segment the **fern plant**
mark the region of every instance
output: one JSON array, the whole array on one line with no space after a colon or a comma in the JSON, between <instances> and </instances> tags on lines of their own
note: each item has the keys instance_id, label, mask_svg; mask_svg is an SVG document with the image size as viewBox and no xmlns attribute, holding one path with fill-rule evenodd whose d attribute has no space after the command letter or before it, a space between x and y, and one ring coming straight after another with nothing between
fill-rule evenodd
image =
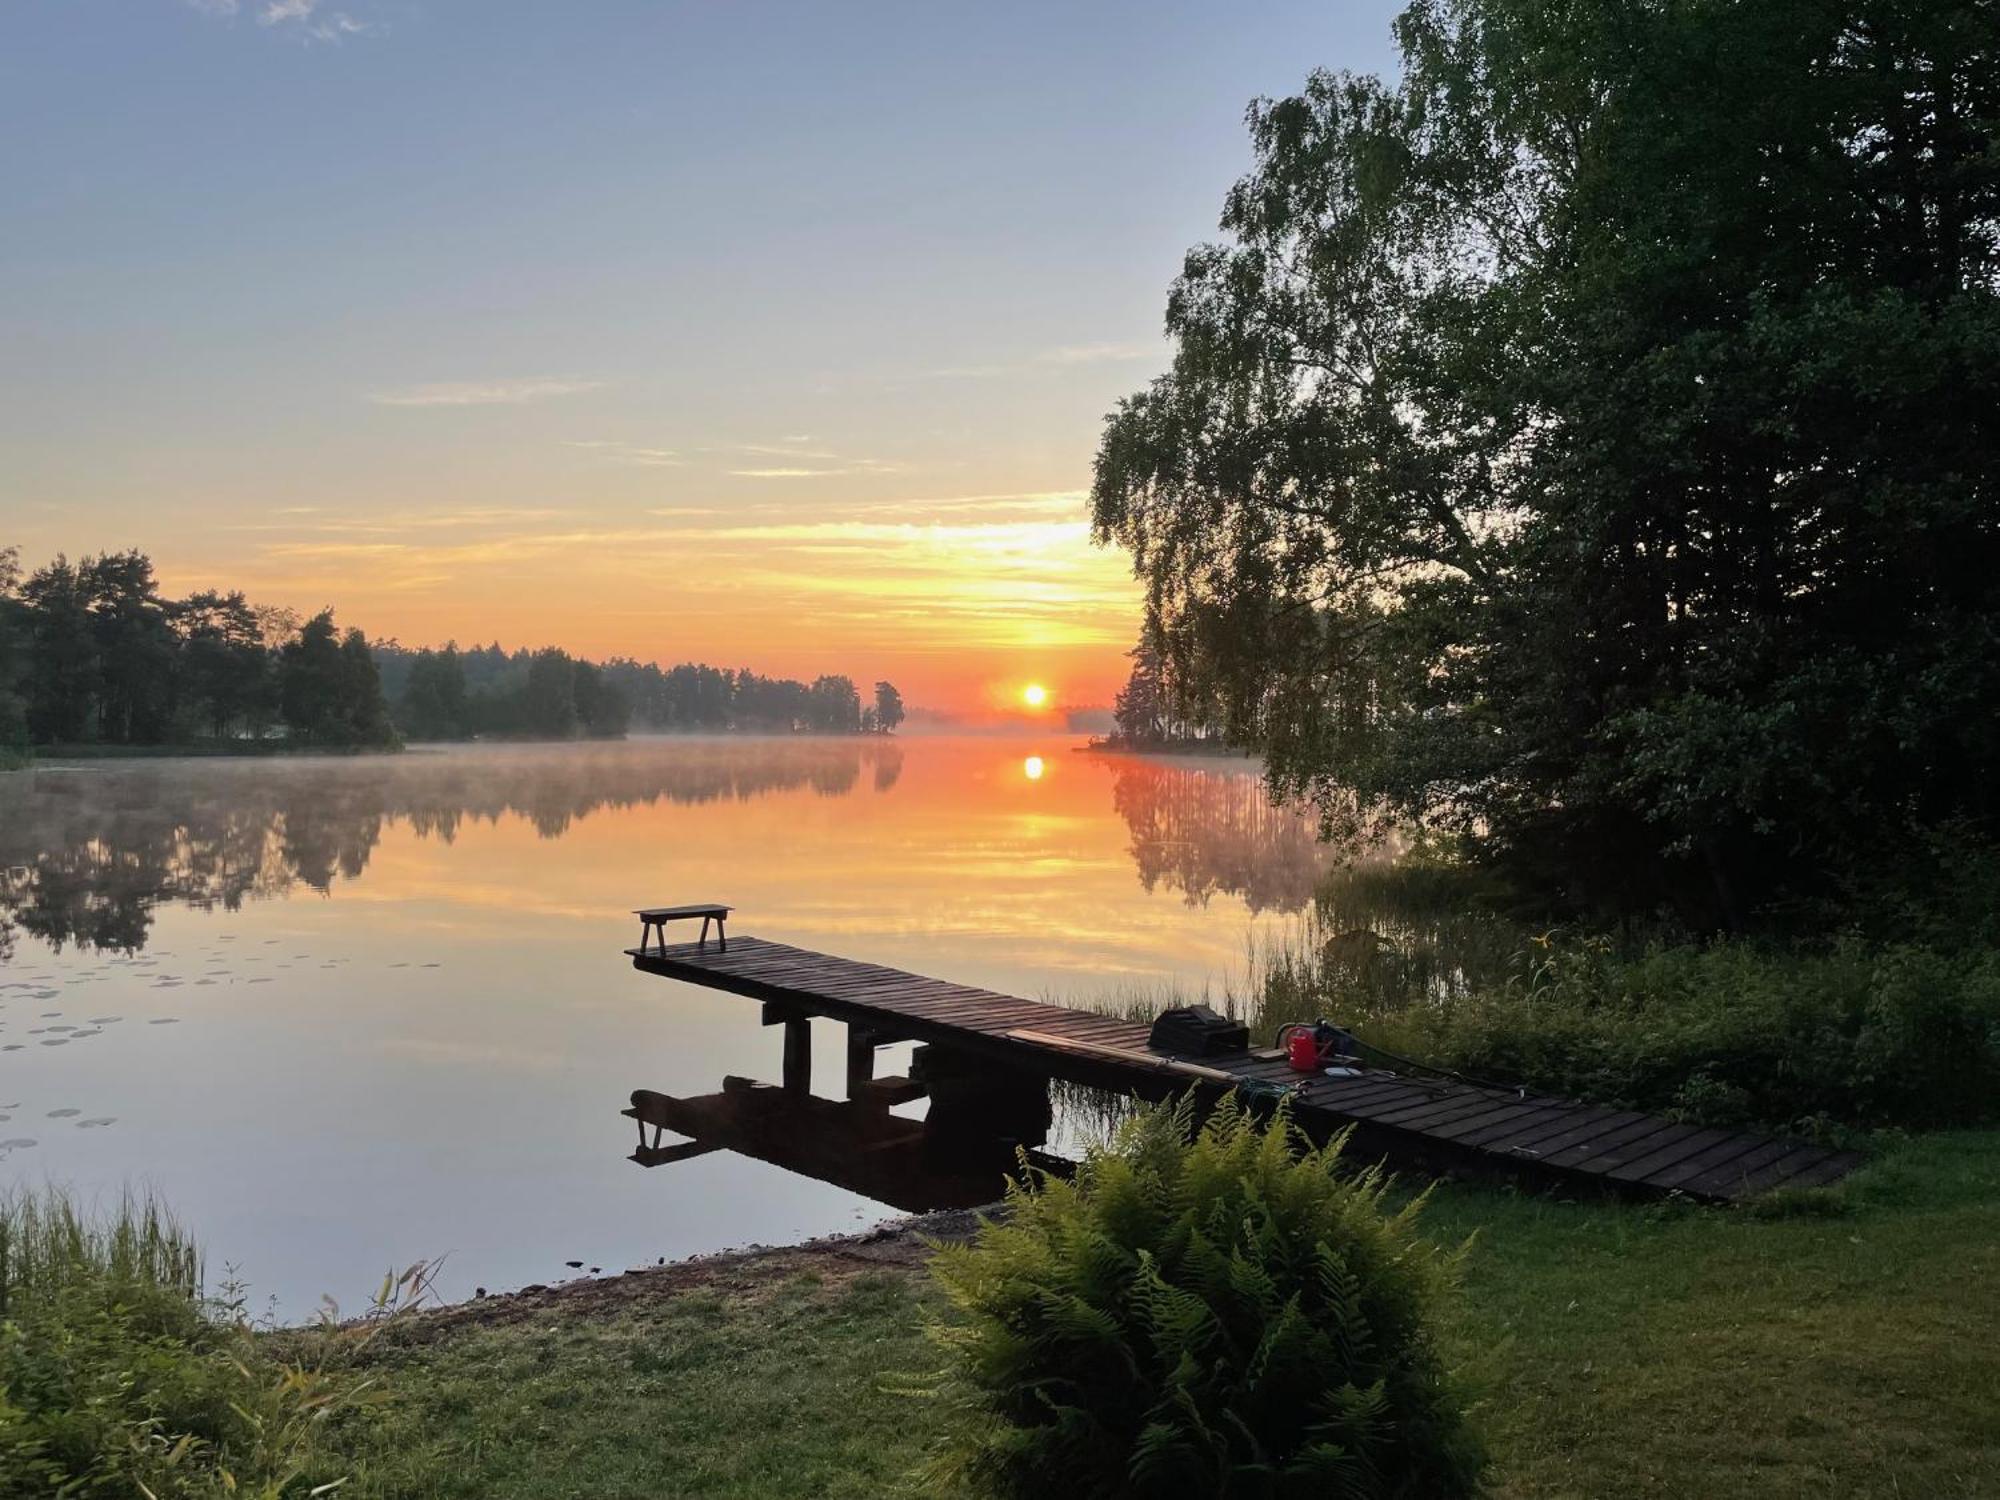
<instances>
[{"instance_id":1,"label":"fern plant","mask_svg":"<svg viewBox=\"0 0 2000 1500\"><path fill-rule=\"evenodd\" d=\"M960 1438L938 1458L934 1478L1005 1495L1121 1496L1410 1497L1444 1500L1473 1491L1481 1455L1429 1335L1429 1314L1457 1267L1415 1233L1421 1198L1391 1214L1380 1170L1344 1171L1340 1141L1315 1149L1283 1109L1264 1127L1231 1099L1197 1123L1193 1098L1146 1110L1125 1124L1110 1147L1090 1151L1070 1183L1037 1174L1010 1188L1007 1212L966 1245L941 1247L931 1265L951 1310L932 1330L951 1356L950 1391L961 1407Z\"/></svg>"}]
</instances>

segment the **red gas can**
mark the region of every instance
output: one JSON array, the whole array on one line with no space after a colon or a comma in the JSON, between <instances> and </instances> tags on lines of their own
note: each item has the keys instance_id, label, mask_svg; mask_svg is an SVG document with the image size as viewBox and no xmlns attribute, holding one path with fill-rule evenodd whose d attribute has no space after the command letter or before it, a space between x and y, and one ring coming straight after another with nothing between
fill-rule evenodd
<instances>
[{"instance_id":1,"label":"red gas can","mask_svg":"<svg viewBox=\"0 0 2000 1500\"><path fill-rule=\"evenodd\" d=\"M1314 1026L1302 1024L1295 1024L1288 1029L1287 1046L1289 1066L1297 1072L1316 1072L1321 1064Z\"/></svg>"}]
</instances>

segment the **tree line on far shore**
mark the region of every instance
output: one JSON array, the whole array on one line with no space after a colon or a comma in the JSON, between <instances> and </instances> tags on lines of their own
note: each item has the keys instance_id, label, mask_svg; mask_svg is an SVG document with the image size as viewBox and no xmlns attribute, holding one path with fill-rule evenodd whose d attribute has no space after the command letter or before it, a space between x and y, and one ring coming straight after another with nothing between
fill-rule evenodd
<instances>
[{"instance_id":1,"label":"tree line on far shore","mask_svg":"<svg viewBox=\"0 0 2000 1500\"><path fill-rule=\"evenodd\" d=\"M375 647L400 728L414 739L457 739L481 734L616 737L633 725L665 732L748 732L840 734L893 732L906 717L900 692L887 680L874 683L872 702L865 704L851 677L825 674L809 683L690 663L667 668L622 657L598 664L575 660L557 648L504 650L498 643L461 650L454 644L412 652L389 641Z\"/></svg>"},{"instance_id":2,"label":"tree line on far shore","mask_svg":"<svg viewBox=\"0 0 2000 1500\"><path fill-rule=\"evenodd\" d=\"M178 600L162 596L150 559L137 550L55 561L24 574L16 548L0 548L0 753L20 754L36 746L147 746L281 742L321 748L390 747L402 739L621 737L634 724L653 729L803 733L889 733L905 718L902 700L892 683L878 682L867 706L850 678L826 675L808 683L693 665L669 667L623 659L595 665L555 648L506 652L499 647L413 651L338 625L331 607L302 620L294 611L250 604L242 592L201 591Z\"/></svg>"}]
</instances>

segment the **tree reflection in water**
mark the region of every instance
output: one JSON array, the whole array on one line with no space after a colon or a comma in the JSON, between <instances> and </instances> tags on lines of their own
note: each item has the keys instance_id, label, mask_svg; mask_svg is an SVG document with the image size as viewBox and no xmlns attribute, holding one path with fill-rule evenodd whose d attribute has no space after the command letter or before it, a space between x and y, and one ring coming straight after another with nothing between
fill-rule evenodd
<instances>
[{"instance_id":1,"label":"tree reflection in water","mask_svg":"<svg viewBox=\"0 0 2000 1500\"><path fill-rule=\"evenodd\" d=\"M829 798L847 795L866 783L878 794L895 788L904 753L893 741L676 741L671 754L651 754L642 744L518 749L311 760L170 761L144 766L47 767L0 777L0 959L10 954L17 930L53 946L136 952L146 944L154 909L164 903L234 910L247 899L282 896L299 886L326 894L337 877L359 877L389 824L401 821L421 836L451 842L465 823L522 816L546 839L561 838L575 822L601 809L743 800L802 787Z\"/></svg>"},{"instance_id":2,"label":"tree reflection in water","mask_svg":"<svg viewBox=\"0 0 2000 1500\"><path fill-rule=\"evenodd\" d=\"M1161 886L1180 892L1189 905L1205 906L1217 892L1242 899L1251 912L1297 912L1306 906L1334 856L1317 838L1315 821L1296 807L1272 804L1261 777L1243 765L1189 766L1149 759L1133 759L1119 763L1114 780L1114 805L1131 832L1131 851L1142 884L1149 892Z\"/></svg>"},{"instance_id":3,"label":"tree reflection in water","mask_svg":"<svg viewBox=\"0 0 2000 1500\"><path fill-rule=\"evenodd\" d=\"M388 831L400 824L421 838L453 843L462 827L518 816L543 839L559 839L593 813L658 804L738 803L785 791L834 798L891 794L905 771L905 747L886 739L690 739L601 745L484 746L388 757L175 760L47 767L0 777L0 958L17 932L61 948L134 952L145 946L158 906L235 910L244 902L306 890L322 893L362 875ZM1323 874L1340 856L1319 843L1309 815L1272 804L1249 762L1102 761L1141 886L1205 908L1218 896L1241 901L1251 914L1300 912L1310 906ZM1061 790L1095 815L1103 782L1063 776ZM971 782L946 781L942 795L957 802L980 795ZM939 796L934 767L923 795Z\"/></svg>"},{"instance_id":4,"label":"tree reflection in water","mask_svg":"<svg viewBox=\"0 0 2000 1500\"><path fill-rule=\"evenodd\" d=\"M1180 891L1190 905L1205 905L1218 892L1241 898L1252 912L1301 913L1301 920L1260 946L1239 991L1219 997L1271 1033L1283 1021L1312 1019L1333 1005L1350 1019L1421 1003L1439 1003L1505 977L1521 949L1522 928L1498 910L1498 895L1478 871L1452 862L1414 855L1407 836L1392 829L1367 846L1330 846L1318 840L1316 822L1300 809L1272 804L1255 772L1139 759L1119 767L1114 800L1131 833L1131 850L1142 884ZM1120 992L1110 1008L1140 1015L1195 996Z\"/></svg>"}]
</instances>

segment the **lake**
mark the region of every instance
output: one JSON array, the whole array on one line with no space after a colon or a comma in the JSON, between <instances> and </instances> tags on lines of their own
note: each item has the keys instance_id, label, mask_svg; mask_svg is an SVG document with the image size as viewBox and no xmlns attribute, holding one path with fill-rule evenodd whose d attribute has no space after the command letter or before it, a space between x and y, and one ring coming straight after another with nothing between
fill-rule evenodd
<instances>
[{"instance_id":1,"label":"lake","mask_svg":"<svg viewBox=\"0 0 2000 1500\"><path fill-rule=\"evenodd\" d=\"M1269 806L1253 764L1229 759L1158 760L1079 753L1074 739L773 740L741 738L414 750L396 758L108 761L0 775L0 1180L67 1183L88 1198L153 1187L205 1241L212 1282L229 1266L288 1317L331 1295L353 1309L389 1266L445 1255L439 1291L454 1297L642 1263L863 1227L888 1213L880 1201L723 1150L642 1170L623 1108L637 1086L682 1096L715 1093L725 1075L776 1079L781 1039L748 1001L637 973L620 951L637 940L634 906L704 900L734 903L733 930L1038 998L1084 1003L1214 985L1243 971L1250 945L1295 919L1330 860L1304 816ZM841 1098L842 1051L831 1028L815 1050L815 1092Z\"/></svg>"}]
</instances>

